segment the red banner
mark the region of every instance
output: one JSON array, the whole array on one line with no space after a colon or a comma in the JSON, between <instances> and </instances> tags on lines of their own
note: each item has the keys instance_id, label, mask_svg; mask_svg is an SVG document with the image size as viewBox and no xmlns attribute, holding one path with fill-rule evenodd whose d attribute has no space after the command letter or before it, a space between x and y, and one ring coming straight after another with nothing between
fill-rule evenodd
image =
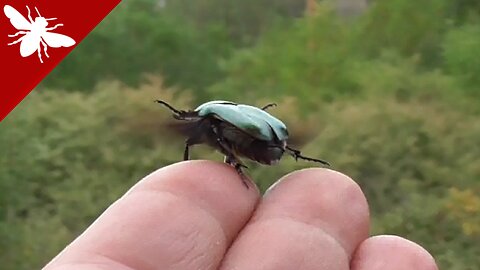
<instances>
[{"instance_id":1,"label":"red banner","mask_svg":"<svg viewBox=\"0 0 480 270\"><path fill-rule=\"evenodd\" d=\"M0 0L0 56L2 68L0 72L1 76L0 97L0 121L4 119L11 110L32 91L45 76L52 71L67 54L71 52L120 1L121 0L106 0L100 1L86 0L82 1L40 0L14 0L6 1Z\"/></svg>"}]
</instances>

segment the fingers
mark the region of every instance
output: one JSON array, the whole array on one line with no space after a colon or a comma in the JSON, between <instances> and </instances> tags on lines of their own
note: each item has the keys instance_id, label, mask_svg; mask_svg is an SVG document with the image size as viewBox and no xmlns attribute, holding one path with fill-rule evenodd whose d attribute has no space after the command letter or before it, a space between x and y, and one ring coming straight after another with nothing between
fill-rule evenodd
<instances>
[{"instance_id":1,"label":"fingers","mask_svg":"<svg viewBox=\"0 0 480 270\"><path fill-rule=\"evenodd\" d=\"M254 214L253 218L238 237L227 254L221 269L260 269L264 270L273 269L327 269L331 270L344 269L349 269L349 262L356 247L367 238L369 227L369 216L368 207L365 197L356 183L346 176L331 170L323 169L308 169L293 173L287 176L268 192Z\"/></svg>"},{"instance_id":2,"label":"fingers","mask_svg":"<svg viewBox=\"0 0 480 270\"><path fill-rule=\"evenodd\" d=\"M409 270L413 269L420 270L436 270L438 269L432 256L427 251L417 244L403 238L395 236L376 236L368 239L361 244L355 254L351 264L352 270Z\"/></svg>"},{"instance_id":3,"label":"fingers","mask_svg":"<svg viewBox=\"0 0 480 270\"><path fill-rule=\"evenodd\" d=\"M180 163L158 170L141 181L101 215L95 223L48 265L46 269L194 269L217 269L228 247L250 217L256 205L259 195L254 187L246 188L233 168L227 165L208 161L191 161Z\"/></svg>"}]
</instances>

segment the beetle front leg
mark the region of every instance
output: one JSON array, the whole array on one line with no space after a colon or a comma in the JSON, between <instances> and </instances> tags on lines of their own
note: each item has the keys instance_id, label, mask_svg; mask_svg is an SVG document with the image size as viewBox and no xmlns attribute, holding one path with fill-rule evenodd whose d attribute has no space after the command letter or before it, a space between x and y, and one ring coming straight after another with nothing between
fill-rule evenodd
<instances>
[{"instance_id":1,"label":"beetle front leg","mask_svg":"<svg viewBox=\"0 0 480 270\"><path fill-rule=\"evenodd\" d=\"M197 137L192 137L185 140L184 158L184 160L188 160L190 159L189 150L190 146L192 146L201 142L201 140Z\"/></svg>"},{"instance_id":2,"label":"beetle front leg","mask_svg":"<svg viewBox=\"0 0 480 270\"><path fill-rule=\"evenodd\" d=\"M188 160L190 159L189 154L189 145L187 140L185 143L184 158L184 160Z\"/></svg>"},{"instance_id":3,"label":"beetle front leg","mask_svg":"<svg viewBox=\"0 0 480 270\"><path fill-rule=\"evenodd\" d=\"M65 26L64 25L60 23L61 24L56 24L55 26L48 28L44 28L48 31L51 31L56 29L57 28L61 26Z\"/></svg>"},{"instance_id":4,"label":"beetle front leg","mask_svg":"<svg viewBox=\"0 0 480 270\"><path fill-rule=\"evenodd\" d=\"M28 17L30 21L31 24L34 24L34 21L31 16L31 12L28 6L26 6L26 7L28 11Z\"/></svg>"},{"instance_id":5,"label":"beetle front leg","mask_svg":"<svg viewBox=\"0 0 480 270\"><path fill-rule=\"evenodd\" d=\"M176 118L180 120L185 120L181 118L183 117L182 116L187 113L186 112L182 110L179 110L175 108L166 102L162 100L155 100L155 102L165 106L173 112L175 117Z\"/></svg>"}]
</instances>

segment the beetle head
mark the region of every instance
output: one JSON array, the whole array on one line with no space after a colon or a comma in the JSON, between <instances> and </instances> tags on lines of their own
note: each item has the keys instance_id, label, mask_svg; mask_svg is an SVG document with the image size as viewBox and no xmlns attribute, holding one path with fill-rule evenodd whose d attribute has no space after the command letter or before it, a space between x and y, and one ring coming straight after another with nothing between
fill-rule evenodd
<instances>
[{"instance_id":1,"label":"beetle head","mask_svg":"<svg viewBox=\"0 0 480 270\"><path fill-rule=\"evenodd\" d=\"M46 27L48 25L48 21L51 20L55 20L58 18L45 18L42 16L36 6L35 9L38 15L39 16L35 18L35 23L42 27ZM30 11L27 5L27 9L28 9L30 13Z\"/></svg>"},{"instance_id":2,"label":"beetle head","mask_svg":"<svg viewBox=\"0 0 480 270\"><path fill-rule=\"evenodd\" d=\"M46 27L48 24L47 20L43 17L36 17L35 19L35 23L40 26L42 27Z\"/></svg>"}]
</instances>

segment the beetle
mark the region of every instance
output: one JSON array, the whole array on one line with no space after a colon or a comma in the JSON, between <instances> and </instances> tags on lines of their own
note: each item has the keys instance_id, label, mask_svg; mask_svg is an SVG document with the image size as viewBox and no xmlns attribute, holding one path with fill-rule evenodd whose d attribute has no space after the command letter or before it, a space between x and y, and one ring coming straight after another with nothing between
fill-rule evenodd
<instances>
[{"instance_id":1,"label":"beetle","mask_svg":"<svg viewBox=\"0 0 480 270\"><path fill-rule=\"evenodd\" d=\"M184 160L189 160L189 147L198 144L206 144L218 150L225 155L225 162L234 167L245 185L248 188L242 168L247 168L239 158L243 157L267 165L277 164L286 151L296 160L301 159L308 161L317 162L327 166L331 166L327 161L303 156L300 151L289 146L287 142L289 135L286 125L281 121L270 114L266 110L277 105L274 102L260 108L228 101L212 101L202 104L193 110L178 110L163 100L154 101L165 106L173 112L173 118L181 122L171 125L183 135L187 137L185 141Z\"/></svg>"}]
</instances>

